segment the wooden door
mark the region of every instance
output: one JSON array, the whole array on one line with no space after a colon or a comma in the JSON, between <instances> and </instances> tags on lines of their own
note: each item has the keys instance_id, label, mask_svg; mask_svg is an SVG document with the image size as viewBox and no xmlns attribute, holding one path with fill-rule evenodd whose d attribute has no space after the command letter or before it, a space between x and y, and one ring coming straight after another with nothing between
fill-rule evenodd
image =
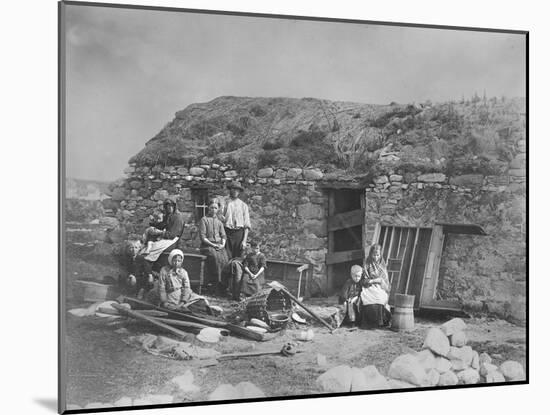
<instances>
[{"instance_id":1,"label":"wooden door","mask_svg":"<svg viewBox=\"0 0 550 415\"><path fill-rule=\"evenodd\" d=\"M364 189L331 189L329 195L329 207L327 223L328 231L328 252L326 257L327 273L327 291L329 295L335 294L349 277L351 266L355 264L362 265L364 256L363 247L365 213L364 202L365 204Z\"/></svg>"},{"instance_id":2,"label":"wooden door","mask_svg":"<svg viewBox=\"0 0 550 415\"><path fill-rule=\"evenodd\" d=\"M382 256L386 262L387 266L391 289L389 299L389 303L393 305L395 293L415 295L415 308L419 308L421 296L422 282L424 275L424 270L428 255L428 249L431 237L431 228L384 226L378 226L375 235L375 239L382 248Z\"/></svg>"},{"instance_id":3,"label":"wooden door","mask_svg":"<svg viewBox=\"0 0 550 415\"><path fill-rule=\"evenodd\" d=\"M422 308L445 309L455 310L460 308L460 304L458 301L446 300L437 300L435 297L436 288L438 280L444 241L445 237L444 226L440 225L435 225L431 237L427 262L424 275L421 293L420 305Z\"/></svg>"}]
</instances>

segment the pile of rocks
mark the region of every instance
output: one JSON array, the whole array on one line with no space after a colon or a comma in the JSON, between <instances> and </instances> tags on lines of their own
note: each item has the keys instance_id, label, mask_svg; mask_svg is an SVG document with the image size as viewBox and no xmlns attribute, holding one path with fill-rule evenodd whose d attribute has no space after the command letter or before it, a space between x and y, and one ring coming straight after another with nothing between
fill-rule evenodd
<instances>
[{"instance_id":1,"label":"pile of rocks","mask_svg":"<svg viewBox=\"0 0 550 415\"><path fill-rule=\"evenodd\" d=\"M411 364L416 363L416 368L421 367L424 372L424 377L420 371L414 373L418 376L406 378L408 366L403 364L404 356L398 357L390 367L389 376L395 378L406 381L416 386L444 386L460 384L492 383L499 382L525 380L525 374L521 364L514 361L507 361L498 367L492 363L492 358L486 353L479 353L467 345L467 337L465 333L466 325L462 319L454 318L438 328L431 328L428 332L423 345L423 350L413 355L406 355Z\"/></svg>"},{"instance_id":2,"label":"pile of rocks","mask_svg":"<svg viewBox=\"0 0 550 415\"><path fill-rule=\"evenodd\" d=\"M382 375L378 371L376 367L371 365L361 369L342 365L330 369L318 377L316 383L324 392L349 392L390 389L392 388L391 383Z\"/></svg>"},{"instance_id":3,"label":"pile of rocks","mask_svg":"<svg viewBox=\"0 0 550 415\"><path fill-rule=\"evenodd\" d=\"M465 333L466 325L462 319L455 318L438 327L429 329L421 351L402 355L398 357L391 363L387 377L382 376L374 366L368 366L362 369L345 366L338 366L330 369L317 378L317 384L324 392L342 392L441 386L464 384L489 383L525 380L525 373L522 365L518 362L509 360L504 362L499 366L493 364L491 356L485 352L480 354L467 345L467 338Z\"/></svg>"}]
</instances>

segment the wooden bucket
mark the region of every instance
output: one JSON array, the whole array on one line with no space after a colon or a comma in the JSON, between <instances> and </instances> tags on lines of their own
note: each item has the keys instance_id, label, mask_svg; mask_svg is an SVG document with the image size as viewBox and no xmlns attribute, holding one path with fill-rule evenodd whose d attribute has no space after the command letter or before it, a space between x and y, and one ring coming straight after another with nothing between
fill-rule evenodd
<instances>
[{"instance_id":1,"label":"wooden bucket","mask_svg":"<svg viewBox=\"0 0 550 415\"><path fill-rule=\"evenodd\" d=\"M414 329L414 314L413 309L415 297L414 295L399 294L395 294L394 299L394 310L392 315L391 330L403 331L410 330Z\"/></svg>"}]
</instances>

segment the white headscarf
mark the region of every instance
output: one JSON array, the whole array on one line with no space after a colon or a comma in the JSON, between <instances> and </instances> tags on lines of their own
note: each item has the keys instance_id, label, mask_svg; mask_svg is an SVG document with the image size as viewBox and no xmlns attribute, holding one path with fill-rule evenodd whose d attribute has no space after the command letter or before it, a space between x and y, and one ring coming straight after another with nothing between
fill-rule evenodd
<instances>
[{"instance_id":1,"label":"white headscarf","mask_svg":"<svg viewBox=\"0 0 550 415\"><path fill-rule=\"evenodd\" d=\"M177 249L173 249L170 253L168 257L168 264L171 265L172 265L172 260L176 255L180 255L182 258L183 261L184 256L183 252L181 250Z\"/></svg>"}]
</instances>

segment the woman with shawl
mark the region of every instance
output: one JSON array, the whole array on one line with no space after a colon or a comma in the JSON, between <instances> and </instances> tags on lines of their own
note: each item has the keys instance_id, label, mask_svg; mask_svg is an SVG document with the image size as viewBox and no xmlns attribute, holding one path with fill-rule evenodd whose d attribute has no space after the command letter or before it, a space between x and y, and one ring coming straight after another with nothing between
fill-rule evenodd
<instances>
[{"instance_id":1,"label":"woman with shawl","mask_svg":"<svg viewBox=\"0 0 550 415\"><path fill-rule=\"evenodd\" d=\"M362 288L361 295L360 324L362 328L373 328L384 327L389 324L391 316L390 309L388 303L388 296L390 289L387 268L384 260L381 255L381 249L380 245L373 245L370 249L368 257L365 263L363 277L361 281Z\"/></svg>"},{"instance_id":2,"label":"woman with shawl","mask_svg":"<svg viewBox=\"0 0 550 415\"><path fill-rule=\"evenodd\" d=\"M163 252L168 252L178 246L179 239L183 231L185 225L182 213L178 210L175 202L170 199L166 199L163 205L165 222L163 225L164 230L160 235L160 240L151 242L148 250L143 249L141 253L147 261L155 262Z\"/></svg>"}]
</instances>

